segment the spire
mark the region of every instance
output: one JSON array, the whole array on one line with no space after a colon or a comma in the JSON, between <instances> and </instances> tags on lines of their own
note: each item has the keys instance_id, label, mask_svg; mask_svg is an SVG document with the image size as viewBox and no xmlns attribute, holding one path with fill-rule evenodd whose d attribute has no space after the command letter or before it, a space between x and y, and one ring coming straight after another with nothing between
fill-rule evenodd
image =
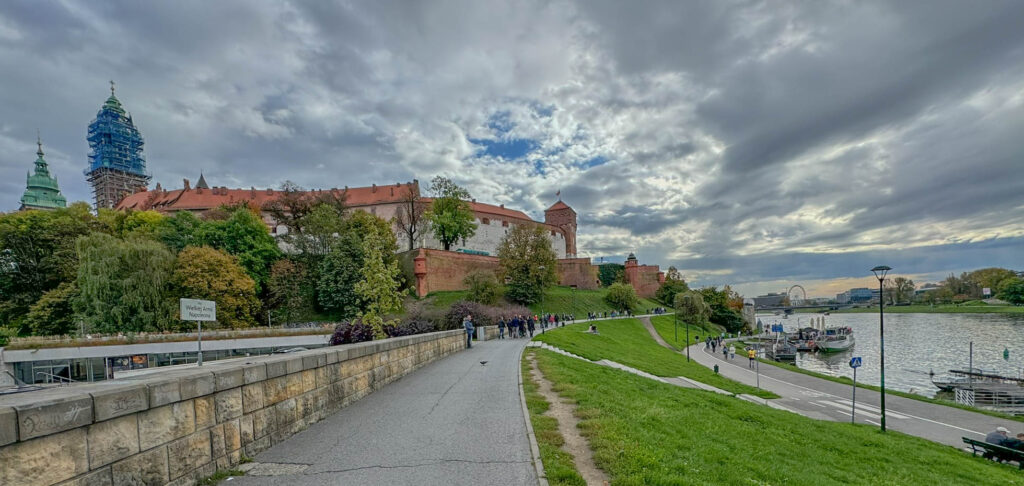
<instances>
[{"instance_id":1,"label":"spire","mask_svg":"<svg viewBox=\"0 0 1024 486\"><path fill-rule=\"evenodd\" d=\"M34 164L36 169L28 174L26 184L26 189L21 199L21 209L50 209L66 207L66 200L60 192L56 179L49 172L42 148L41 137L37 128L37 158Z\"/></svg>"},{"instance_id":2,"label":"spire","mask_svg":"<svg viewBox=\"0 0 1024 486\"><path fill-rule=\"evenodd\" d=\"M113 97L115 93L115 82L112 80L109 81L110 85L111 95Z\"/></svg>"},{"instance_id":3,"label":"spire","mask_svg":"<svg viewBox=\"0 0 1024 486\"><path fill-rule=\"evenodd\" d=\"M37 127L37 147L38 145L37 156L41 159L42 159L44 154L42 148L40 131Z\"/></svg>"},{"instance_id":4,"label":"spire","mask_svg":"<svg viewBox=\"0 0 1024 486\"><path fill-rule=\"evenodd\" d=\"M197 182L195 187L198 189L209 189L209 187L206 181L202 172L201 170L201 174L200 177Z\"/></svg>"}]
</instances>

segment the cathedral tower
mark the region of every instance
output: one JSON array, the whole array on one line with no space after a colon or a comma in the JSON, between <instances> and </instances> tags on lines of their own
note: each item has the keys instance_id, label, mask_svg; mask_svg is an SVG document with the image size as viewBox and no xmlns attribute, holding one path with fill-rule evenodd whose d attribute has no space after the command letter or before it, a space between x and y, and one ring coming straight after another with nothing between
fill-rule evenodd
<instances>
[{"instance_id":1,"label":"cathedral tower","mask_svg":"<svg viewBox=\"0 0 1024 486\"><path fill-rule=\"evenodd\" d=\"M142 152L144 141L134 124L130 114L127 114L114 94L114 83L111 81L111 94L88 128L88 142L90 147L89 166L84 172L93 188L96 208L112 208L125 196L133 193L139 188L146 188L151 177L147 172L145 160Z\"/></svg>"},{"instance_id":2,"label":"cathedral tower","mask_svg":"<svg viewBox=\"0 0 1024 486\"><path fill-rule=\"evenodd\" d=\"M34 173L27 176L27 187L21 199L21 210L30 209L53 209L66 207L66 199L60 192L56 178L48 172L48 163L44 160L41 139L37 139L38 150L35 164Z\"/></svg>"}]
</instances>

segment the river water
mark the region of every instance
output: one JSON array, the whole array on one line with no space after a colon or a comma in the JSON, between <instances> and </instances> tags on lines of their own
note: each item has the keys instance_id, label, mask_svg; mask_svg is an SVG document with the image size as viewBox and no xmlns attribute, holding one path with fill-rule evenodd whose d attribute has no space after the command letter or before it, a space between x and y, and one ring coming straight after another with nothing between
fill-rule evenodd
<instances>
[{"instance_id":1,"label":"river water","mask_svg":"<svg viewBox=\"0 0 1024 486\"><path fill-rule=\"evenodd\" d=\"M946 377L949 369L967 369L969 361L969 342L974 342L973 364L975 368L1015 377L1024 375L1024 314L898 314L885 314L885 361L886 388L932 396L939 390L930 382L929 369ZM863 364L857 371L857 382L879 385L879 317L877 313L857 314L825 315L825 326L848 326L853 329L855 344L852 350L833 354L799 353L796 366L829 375L852 377L853 373L848 364L852 356L862 357ZM764 324L779 323L788 331L809 326L811 318L820 318L821 314L794 314L787 319L772 315L757 315ZM1003 358L1003 349L1009 349L1009 360Z\"/></svg>"}]
</instances>

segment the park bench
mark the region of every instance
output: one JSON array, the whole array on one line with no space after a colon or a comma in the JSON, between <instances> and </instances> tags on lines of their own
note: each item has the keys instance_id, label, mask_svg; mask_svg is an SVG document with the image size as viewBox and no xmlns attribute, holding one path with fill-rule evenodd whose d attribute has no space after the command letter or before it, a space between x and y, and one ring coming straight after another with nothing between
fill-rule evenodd
<instances>
[{"instance_id":1,"label":"park bench","mask_svg":"<svg viewBox=\"0 0 1024 486\"><path fill-rule=\"evenodd\" d=\"M1016 461L1020 469L1024 469L1024 451L1013 449L1006 447L972 439L963 436L963 442L969 445L974 455L982 454L982 457L999 461Z\"/></svg>"}]
</instances>

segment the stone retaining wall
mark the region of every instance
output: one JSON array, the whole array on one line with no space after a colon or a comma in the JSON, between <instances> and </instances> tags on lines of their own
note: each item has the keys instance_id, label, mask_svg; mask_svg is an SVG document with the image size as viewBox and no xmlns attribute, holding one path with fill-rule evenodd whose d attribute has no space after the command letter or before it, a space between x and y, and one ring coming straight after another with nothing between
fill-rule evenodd
<instances>
[{"instance_id":1,"label":"stone retaining wall","mask_svg":"<svg viewBox=\"0 0 1024 486\"><path fill-rule=\"evenodd\" d=\"M465 332L455 330L241 360L145 376L0 397L0 486L40 485L188 485L221 469L233 468L245 456L250 457L421 366L464 348Z\"/></svg>"}]
</instances>

